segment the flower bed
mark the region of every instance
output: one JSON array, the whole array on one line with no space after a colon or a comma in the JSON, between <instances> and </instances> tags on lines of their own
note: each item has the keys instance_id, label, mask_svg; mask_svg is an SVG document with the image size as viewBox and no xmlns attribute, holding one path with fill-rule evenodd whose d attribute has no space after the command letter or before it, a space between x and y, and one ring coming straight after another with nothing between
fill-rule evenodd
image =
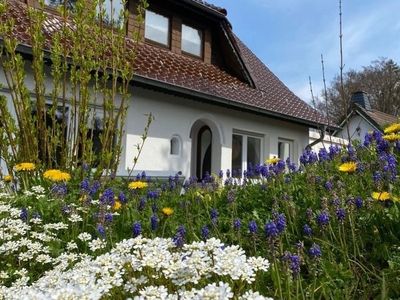
<instances>
[{"instance_id":1,"label":"flower bed","mask_svg":"<svg viewBox=\"0 0 400 300\"><path fill-rule=\"evenodd\" d=\"M292 298L397 298L400 294L398 279L400 275L400 193L399 168L400 142L378 133L367 134L365 142L340 149L335 147L315 153L307 150L302 154L300 166L278 160L248 169L241 180L230 175L207 176L200 182L193 178L182 185L178 176L171 176L167 182L159 182L143 174L131 179L107 178L97 181L88 170L77 170L73 174L60 170L42 171L38 166L18 167L13 175L2 179L0 199L0 273L1 295L7 299L18 298L61 298L65 295L76 297L123 299L129 297L141 299L182 299L223 298L263 299L261 295L284 299Z\"/></svg>"}]
</instances>

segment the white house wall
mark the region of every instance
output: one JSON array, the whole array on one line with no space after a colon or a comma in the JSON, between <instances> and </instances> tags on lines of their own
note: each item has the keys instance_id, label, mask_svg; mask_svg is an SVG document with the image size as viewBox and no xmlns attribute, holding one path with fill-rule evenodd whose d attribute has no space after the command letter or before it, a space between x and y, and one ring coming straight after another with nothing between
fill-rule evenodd
<instances>
[{"instance_id":1,"label":"white house wall","mask_svg":"<svg viewBox=\"0 0 400 300\"><path fill-rule=\"evenodd\" d=\"M263 159L278 156L278 138L284 138L294 142L293 156L297 162L302 151L308 143L308 127L221 107L170 95L141 88L136 88L128 112L128 116L126 124L126 149L124 162L119 170L120 174L126 174L127 170L133 166L133 159L136 154L135 146L141 141L141 137L147 118L145 114L152 113L155 118L154 122L150 125L149 137L146 141L141 155L138 160L134 173L145 170L154 175L172 175L180 170L185 177L193 175L193 168L190 163L192 159L192 140L190 135L193 124L198 120L208 120L216 126L212 131L217 131L220 138L220 156L213 156L212 171L216 173L220 170L231 169L231 156L232 134L234 129L263 136ZM169 155L170 147L170 138L178 135L182 143L182 153L178 156Z\"/></svg>"},{"instance_id":2,"label":"white house wall","mask_svg":"<svg viewBox=\"0 0 400 300\"><path fill-rule=\"evenodd\" d=\"M371 131L375 130L375 129L372 125L359 115L357 114L358 115L353 115L350 119L348 123L348 130L346 123L343 127L336 135L337 137L341 138L348 139L348 131L350 134L351 140L356 140L363 141L366 134Z\"/></svg>"},{"instance_id":3,"label":"white house wall","mask_svg":"<svg viewBox=\"0 0 400 300\"><path fill-rule=\"evenodd\" d=\"M312 150L317 153L318 153L321 148L326 148L324 149L328 150L330 146L334 146L343 147L348 144L348 140L341 138L340 138L333 136L328 135L330 134L325 134L323 140L312 146ZM310 138L309 142L310 144L320 139L321 134L317 131L313 130L310 129L309 138Z\"/></svg>"},{"instance_id":4,"label":"white house wall","mask_svg":"<svg viewBox=\"0 0 400 300\"><path fill-rule=\"evenodd\" d=\"M302 151L308 143L308 127L244 112L203 103L141 88L135 88L129 104L126 125L126 135L123 141L123 150L118 175L127 175L133 164L133 158L137 154L136 145L140 142L147 119L145 114L152 113L156 120L150 125L149 136L145 143L144 148L133 173L145 170L151 175L172 175L180 171L187 177L194 174L194 170L192 147L191 130L200 119L208 123L213 132L213 143L212 172L217 173L221 170L231 169L232 139L233 130L238 130L263 136L262 159L278 156L278 138L293 141L293 157L296 162ZM181 150L178 156L170 155L170 140L175 135L181 143ZM31 92L34 91L34 83L29 61L26 67L26 84ZM9 92L6 88L0 91L8 98L10 111L14 114ZM46 90L49 95L52 89L52 81L50 75L46 79ZM3 72L0 68L0 82L6 86ZM5 168L4 162L0 162L4 172Z\"/></svg>"}]
</instances>

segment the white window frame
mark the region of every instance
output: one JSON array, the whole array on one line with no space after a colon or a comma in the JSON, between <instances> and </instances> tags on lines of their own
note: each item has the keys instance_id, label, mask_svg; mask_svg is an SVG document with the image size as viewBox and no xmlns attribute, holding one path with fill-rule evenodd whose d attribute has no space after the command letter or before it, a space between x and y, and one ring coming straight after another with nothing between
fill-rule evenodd
<instances>
[{"instance_id":1,"label":"white window frame","mask_svg":"<svg viewBox=\"0 0 400 300\"><path fill-rule=\"evenodd\" d=\"M264 143L265 135L263 134L234 129L232 133L232 139L234 134L235 135L242 136L242 172L241 176L243 176L243 171L247 170L248 164L247 159L248 149L248 137L256 138L260 140L260 159L259 164L263 164L264 150ZM232 168L232 157L231 159L231 170Z\"/></svg>"}]
</instances>

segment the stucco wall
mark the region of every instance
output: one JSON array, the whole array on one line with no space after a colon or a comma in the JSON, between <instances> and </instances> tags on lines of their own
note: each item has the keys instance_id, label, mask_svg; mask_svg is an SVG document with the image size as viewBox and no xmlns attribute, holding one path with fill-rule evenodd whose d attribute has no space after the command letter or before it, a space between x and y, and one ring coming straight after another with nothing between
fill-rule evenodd
<instances>
[{"instance_id":1,"label":"stucco wall","mask_svg":"<svg viewBox=\"0 0 400 300\"><path fill-rule=\"evenodd\" d=\"M220 146L220 156L213 156L213 172L217 173L220 169L224 170L231 169L231 156L232 134L234 129L259 135L263 137L263 152L261 156L265 159L278 155L278 138L292 140L294 146L293 157L297 161L302 151L308 143L308 127L268 118L191 100L145 89L136 88L129 110L126 131L126 151L124 152L125 160L120 169L122 175L128 167L132 167L135 145L139 142L146 119L145 114L150 112L154 115L155 119L150 128L149 137L144 146L143 152L136 166L136 170L146 170L155 175L168 175L180 171L186 176L193 174L193 167L190 163L192 156L192 147L191 130L196 121L203 120L213 130L213 137L218 136L217 140L213 140L213 146ZM178 156L169 155L170 139L174 135L179 136L182 143L182 153Z\"/></svg>"},{"instance_id":2,"label":"stucco wall","mask_svg":"<svg viewBox=\"0 0 400 300\"><path fill-rule=\"evenodd\" d=\"M347 129L347 125L344 125L342 130L339 131L336 135L336 136L341 138L348 139L348 132L350 133L351 140L356 140L363 141L365 136L369 131L373 131L375 127L372 127L370 123L368 123L365 119L358 115L354 115L350 120L348 123L348 130Z\"/></svg>"},{"instance_id":3,"label":"stucco wall","mask_svg":"<svg viewBox=\"0 0 400 300\"><path fill-rule=\"evenodd\" d=\"M309 142L308 135L308 127L300 125L212 105L142 88L135 88L132 92L132 96L129 105L126 123L126 135L123 141L123 150L118 175L128 175L128 169L132 167L134 157L137 153L135 146L140 142L147 119L146 114L151 113L156 117L150 127L149 136L133 173L135 174L144 170L150 175L157 176L173 175L180 170L186 178L195 174L194 154L195 140L192 145L192 136L196 135L195 129L202 124L206 124L211 128L213 135L212 171L217 173L221 170L231 169L232 139L232 134L234 130L251 133L262 137L262 151L261 156L262 160L278 155L278 138L293 141L293 159L297 161L302 151ZM176 135L181 143L180 155L170 155L170 139ZM26 83L32 92L34 87L29 63L26 68L27 72ZM0 92L9 98L9 106L12 111L11 98L6 88ZM46 87L49 94L51 90L51 79L48 75L46 82ZM4 74L0 69L0 82L5 83Z\"/></svg>"},{"instance_id":4,"label":"stucco wall","mask_svg":"<svg viewBox=\"0 0 400 300\"><path fill-rule=\"evenodd\" d=\"M348 140L325 134L324 137L323 141L320 142L312 146L312 150L317 153L318 153L321 148L324 148L328 150L331 145L342 147L348 144ZM314 142L320 138L320 133L316 131L312 130L310 130L310 141L309 139L310 144Z\"/></svg>"}]
</instances>

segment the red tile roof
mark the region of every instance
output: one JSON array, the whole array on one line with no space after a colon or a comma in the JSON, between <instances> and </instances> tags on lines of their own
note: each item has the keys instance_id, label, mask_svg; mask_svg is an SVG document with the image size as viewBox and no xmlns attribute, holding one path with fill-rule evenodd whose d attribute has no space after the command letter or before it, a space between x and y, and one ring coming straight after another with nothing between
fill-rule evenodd
<instances>
[{"instance_id":1,"label":"red tile roof","mask_svg":"<svg viewBox=\"0 0 400 300\"><path fill-rule=\"evenodd\" d=\"M358 104L356 109L375 123L375 124L378 128L376 129L382 129L388 125L394 123L399 122L399 117L394 116L377 110L375 109L368 110L364 108L359 105Z\"/></svg>"},{"instance_id":2,"label":"red tile roof","mask_svg":"<svg viewBox=\"0 0 400 300\"><path fill-rule=\"evenodd\" d=\"M182 55L148 44L140 43L136 60L136 75L154 82L159 82L194 92L213 99L221 99L229 105L241 107L269 115L310 125L327 124L326 119L295 95L238 39L234 37L239 53L257 88L252 87L248 84L229 74L225 71L214 65ZM30 38L27 32L28 24L28 18L26 12L26 5L18 1L10 1L7 16L15 19L14 34L23 45L30 45ZM49 13L44 28L47 40L47 45L50 49L52 33L61 27L61 20L56 16ZM132 40L127 39L128 45L135 46Z\"/></svg>"}]
</instances>

